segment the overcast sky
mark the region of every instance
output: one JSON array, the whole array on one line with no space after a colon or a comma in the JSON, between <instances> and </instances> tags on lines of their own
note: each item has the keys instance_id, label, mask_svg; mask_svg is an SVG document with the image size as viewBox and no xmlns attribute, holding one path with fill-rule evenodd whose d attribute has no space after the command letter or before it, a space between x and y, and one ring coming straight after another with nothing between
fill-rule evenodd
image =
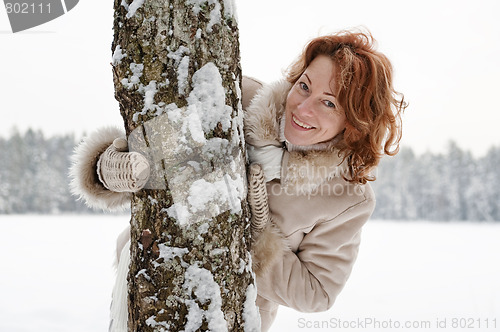
<instances>
[{"instance_id":1,"label":"overcast sky","mask_svg":"<svg viewBox=\"0 0 500 332\"><path fill-rule=\"evenodd\" d=\"M378 43L378 48L390 58L395 70L395 87L404 94L410 105L404 117L403 145L414 147L417 152L432 151L443 151L448 141L453 139L462 147L480 155L485 153L490 146L500 144L498 125L500 118L500 105L497 100L500 89L500 0L450 0L390 1L282 0L236 0L239 21L242 67L245 74L270 82L280 78L283 71L298 54L308 40L319 35L354 27L363 27L371 31ZM110 63L111 53L113 11L111 0L84 0L64 16L24 32L12 34L4 7L0 6L0 109L1 113L0 136L8 136L14 126L23 131L28 127L42 130L48 135L74 132L77 136L101 126L110 125L123 126L114 94Z\"/></svg>"}]
</instances>

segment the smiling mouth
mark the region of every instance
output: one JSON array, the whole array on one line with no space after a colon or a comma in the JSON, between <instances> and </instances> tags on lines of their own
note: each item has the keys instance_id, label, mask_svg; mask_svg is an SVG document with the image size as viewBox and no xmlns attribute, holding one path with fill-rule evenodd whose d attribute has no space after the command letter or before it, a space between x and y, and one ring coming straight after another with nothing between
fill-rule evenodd
<instances>
[{"instance_id":1,"label":"smiling mouth","mask_svg":"<svg viewBox=\"0 0 500 332\"><path fill-rule=\"evenodd\" d=\"M292 119L295 124L300 127L304 129L313 129L316 127L310 126L302 122L293 115L292 114Z\"/></svg>"}]
</instances>

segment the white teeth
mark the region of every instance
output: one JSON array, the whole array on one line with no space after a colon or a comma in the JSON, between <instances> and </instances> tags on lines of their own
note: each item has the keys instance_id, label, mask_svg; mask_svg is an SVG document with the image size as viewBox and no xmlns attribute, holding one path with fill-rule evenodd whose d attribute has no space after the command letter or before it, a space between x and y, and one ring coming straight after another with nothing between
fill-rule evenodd
<instances>
[{"instance_id":1,"label":"white teeth","mask_svg":"<svg viewBox=\"0 0 500 332\"><path fill-rule=\"evenodd\" d=\"M294 122L301 127L305 128L306 129L311 129L315 127L309 126L300 121L295 117L294 116L292 117Z\"/></svg>"}]
</instances>

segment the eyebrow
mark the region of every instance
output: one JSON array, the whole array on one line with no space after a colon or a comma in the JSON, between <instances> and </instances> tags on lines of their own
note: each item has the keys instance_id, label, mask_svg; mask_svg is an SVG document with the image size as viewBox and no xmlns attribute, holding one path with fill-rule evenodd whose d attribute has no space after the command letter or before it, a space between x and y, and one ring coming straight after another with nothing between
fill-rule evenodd
<instances>
[{"instance_id":1,"label":"eyebrow","mask_svg":"<svg viewBox=\"0 0 500 332\"><path fill-rule=\"evenodd\" d=\"M337 98L333 93L327 92L322 92L325 94L331 96L335 98ZM305 72L304 75L308 80L310 84L311 82L312 84L312 82L309 77Z\"/></svg>"}]
</instances>

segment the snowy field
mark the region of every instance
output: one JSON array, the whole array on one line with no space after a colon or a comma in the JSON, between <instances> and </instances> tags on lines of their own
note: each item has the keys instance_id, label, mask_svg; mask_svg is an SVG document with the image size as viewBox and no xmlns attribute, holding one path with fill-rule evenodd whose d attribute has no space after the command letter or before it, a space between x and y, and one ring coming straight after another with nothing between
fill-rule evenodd
<instances>
[{"instance_id":1,"label":"snowy field","mask_svg":"<svg viewBox=\"0 0 500 332\"><path fill-rule=\"evenodd\" d=\"M365 228L359 258L349 282L330 311L316 314L304 314L281 307L272 332L307 331L500 331L500 224L402 222L370 221ZM10 216L0 215L0 272L0 332L106 332L108 325L108 312L114 276L112 265L114 257L114 239L128 222L128 216Z\"/></svg>"}]
</instances>

